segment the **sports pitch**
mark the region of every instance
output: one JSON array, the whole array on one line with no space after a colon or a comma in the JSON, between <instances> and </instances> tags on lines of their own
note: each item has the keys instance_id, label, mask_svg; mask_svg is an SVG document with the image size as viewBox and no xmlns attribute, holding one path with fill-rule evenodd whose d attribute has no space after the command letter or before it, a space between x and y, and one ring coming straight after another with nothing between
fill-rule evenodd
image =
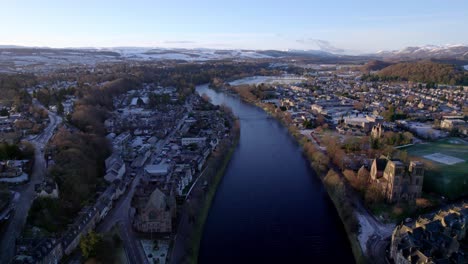
<instances>
[{"instance_id":1,"label":"sports pitch","mask_svg":"<svg viewBox=\"0 0 468 264\"><path fill-rule=\"evenodd\" d=\"M450 138L437 141L414 145L406 148L405 149L412 158L423 161L426 166L423 189L427 192L436 192L446 197L453 199L457 198L461 196L468 195L468 142L457 138Z\"/></svg>"}]
</instances>

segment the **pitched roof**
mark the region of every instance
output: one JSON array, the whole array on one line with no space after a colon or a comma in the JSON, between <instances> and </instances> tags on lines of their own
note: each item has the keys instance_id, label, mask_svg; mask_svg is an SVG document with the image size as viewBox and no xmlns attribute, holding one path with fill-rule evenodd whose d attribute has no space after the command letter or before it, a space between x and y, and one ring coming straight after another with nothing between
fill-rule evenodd
<instances>
[{"instance_id":1,"label":"pitched roof","mask_svg":"<svg viewBox=\"0 0 468 264\"><path fill-rule=\"evenodd\" d=\"M151 194L146 205L146 209L150 208L163 210L167 207L167 203L165 194L160 191L159 188L156 188Z\"/></svg>"}]
</instances>

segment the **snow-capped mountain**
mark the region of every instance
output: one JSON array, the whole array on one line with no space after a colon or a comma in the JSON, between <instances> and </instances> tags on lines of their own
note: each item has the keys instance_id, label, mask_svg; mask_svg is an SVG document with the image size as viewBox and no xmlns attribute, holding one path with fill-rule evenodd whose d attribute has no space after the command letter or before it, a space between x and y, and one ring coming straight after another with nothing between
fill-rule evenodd
<instances>
[{"instance_id":1,"label":"snow-capped mountain","mask_svg":"<svg viewBox=\"0 0 468 264\"><path fill-rule=\"evenodd\" d=\"M444 59L455 59L468 60L468 45L460 44L455 45L430 45L415 47L408 47L400 50L390 51L380 51L376 53L377 56L384 57L397 58L404 59L402 58L419 59L429 58Z\"/></svg>"},{"instance_id":2,"label":"snow-capped mountain","mask_svg":"<svg viewBox=\"0 0 468 264\"><path fill-rule=\"evenodd\" d=\"M196 61L222 60L229 59L237 60L266 59L298 57L321 57L334 56L333 54L321 51L311 50L290 50L286 51L268 50L222 50L201 48L197 49L136 47L93 48L64 48L58 49L43 47L0 46L0 71L12 72L17 71L24 71L47 70L59 67L73 65L92 65L103 62L136 61L157 61L174 60L191 62Z\"/></svg>"}]
</instances>

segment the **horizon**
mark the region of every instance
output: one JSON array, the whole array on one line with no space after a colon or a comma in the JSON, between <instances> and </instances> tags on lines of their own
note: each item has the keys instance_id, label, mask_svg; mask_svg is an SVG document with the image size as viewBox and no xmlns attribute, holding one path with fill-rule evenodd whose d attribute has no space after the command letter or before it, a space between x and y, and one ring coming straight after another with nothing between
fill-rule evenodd
<instances>
[{"instance_id":1,"label":"horizon","mask_svg":"<svg viewBox=\"0 0 468 264\"><path fill-rule=\"evenodd\" d=\"M108 50L131 49L152 49L175 50L233 50L256 51L266 51L270 50L279 51L302 51L307 52L314 51L328 53L338 55L363 55L376 53L383 52L392 52L399 51L398 49L388 50L380 50L373 52L366 52L354 53L340 52L336 53L331 51L326 51L322 49L264 49L260 48L256 49L248 48L222 48L194 47L180 47L176 46L172 47L154 46L65 46L61 47L41 46L10 45L8 44L0 44L0 48L9 49L25 49L29 48L36 49L55 49L60 50L60 49L93 50ZM400 50L407 48L414 48L431 47L438 48L461 47L468 47L468 44L463 43L453 44L447 44L438 45L434 44L429 44L417 46L408 46L404 47Z\"/></svg>"},{"instance_id":2,"label":"horizon","mask_svg":"<svg viewBox=\"0 0 468 264\"><path fill-rule=\"evenodd\" d=\"M193 3L189 1L167 2L143 0L135 2L125 1L112 2L106 1L96 3L88 0L77 3L63 3L57 0L40 3L26 0L4 3L5 14L0 17L0 23L10 26L1 28L0 32L3 36L0 45L11 45L31 47L66 48L120 48L124 47L155 48L255 50L318 50L339 54L360 54L371 53L383 50L398 50L406 47L432 45L441 46L452 44L467 45L468 36L459 33L468 27L468 19L462 12L468 8L467 1L453 1L450 6L438 1L413 1L409 3L400 0L390 3L375 3L369 0L361 1L357 4L343 1L331 1L325 2L298 0L287 4L277 1L261 1L254 3L243 0L232 3L220 3L210 0Z\"/></svg>"}]
</instances>

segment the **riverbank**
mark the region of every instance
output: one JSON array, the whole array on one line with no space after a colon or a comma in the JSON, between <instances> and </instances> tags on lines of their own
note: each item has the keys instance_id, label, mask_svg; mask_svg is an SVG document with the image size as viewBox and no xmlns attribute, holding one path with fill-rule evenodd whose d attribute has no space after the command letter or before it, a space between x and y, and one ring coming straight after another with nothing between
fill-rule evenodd
<instances>
[{"instance_id":1,"label":"riverbank","mask_svg":"<svg viewBox=\"0 0 468 264\"><path fill-rule=\"evenodd\" d=\"M198 259L200 244L203 233L203 231L207 217L217 190L217 188L223 177L226 169L229 163L238 143L238 139L235 139L226 156L222 163L220 168L214 177L214 180L212 184L208 189L206 194L205 201L199 213L195 226L195 228L191 243L193 250L188 259L188 263L198 263Z\"/></svg>"},{"instance_id":2,"label":"riverbank","mask_svg":"<svg viewBox=\"0 0 468 264\"><path fill-rule=\"evenodd\" d=\"M270 104L255 100L250 97L245 97L237 93L244 102L254 105L262 109L271 116L278 120L283 126L287 128L290 134L295 140L299 146L303 149L303 153L310 163L310 165L322 182L338 214L345 229L356 263L367 263L368 259L365 255L359 239L360 229L356 201L353 193L341 172L334 170L335 167L328 158L324 154L322 150L298 131L298 129L290 124L290 118L287 113L282 111ZM230 91L238 92L234 88Z\"/></svg>"},{"instance_id":3,"label":"riverbank","mask_svg":"<svg viewBox=\"0 0 468 264\"><path fill-rule=\"evenodd\" d=\"M222 139L208 159L204 168L188 196L182 209L178 228L169 259L169 263L197 263L199 250L204 227L214 198L219 184L222 180L225 171L238 144L240 135L240 129L238 120L230 113L226 111L224 112L231 117L231 127L229 136Z\"/></svg>"},{"instance_id":4,"label":"riverbank","mask_svg":"<svg viewBox=\"0 0 468 264\"><path fill-rule=\"evenodd\" d=\"M219 185L204 228L198 259L200 263L288 263L292 262L345 263L353 263L354 256L341 220L322 183L310 166L296 142L280 123L260 108L252 104L243 102L239 97L211 89L206 85L198 86L196 90L217 105L225 105L230 107L238 118L242 127L242 134L237 148L221 182Z\"/></svg>"}]
</instances>

